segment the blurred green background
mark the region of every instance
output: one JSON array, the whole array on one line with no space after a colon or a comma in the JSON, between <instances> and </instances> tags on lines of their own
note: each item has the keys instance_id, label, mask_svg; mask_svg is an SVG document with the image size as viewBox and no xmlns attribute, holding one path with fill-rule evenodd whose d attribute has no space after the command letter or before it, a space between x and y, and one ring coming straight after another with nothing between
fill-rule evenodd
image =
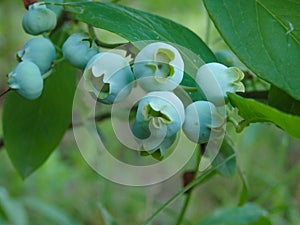
<instances>
[{"instance_id":1,"label":"blurred green background","mask_svg":"<svg viewBox=\"0 0 300 225\"><path fill-rule=\"evenodd\" d=\"M72 131L68 131L59 148L55 151L44 165L26 180L22 180L13 167L4 148L0 149L0 224L30 224L34 225L75 224L98 225L105 224L103 218L109 214L121 224L128 224L133 225L140 224L162 204L174 194L181 189L181 177L184 171L191 167L190 163L181 171L170 179L162 183L147 187L129 187L116 184L104 179L93 171L82 158L76 146ZM239 135L235 133L232 126L228 124L228 131L234 141L238 157L239 168L246 176L249 186L249 201L257 203L269 211L273 224L278 225L300 225L300 150L300 141L289 136L271 124L257 124L249 127ZM208 18L202 3L198 0L181 1L177 0L150 0L144 1L122 0L119 3L169 18L188 27L200 36L214 51L227 48ZM6 89L6 74L10 72L16 64L15 54L30 37L22 30L21 23L22 17L25 11L21 0L0 0L0 93ZM192 196L192 200L187 212L185 224L192 224L210 213L217 208L236 205L242 188L242 183L237 172L233 177L225 178L218 175L196 189ZM173 224L184 198L181 198L159 216L153 223L157 225ZM0 98L0 115L2 110L4 98ZM116 38L106 34L106 39L115 40ZM106 126L107 121L100 126ZM114 148L121 148L117 144Z\"/></svg>"}]
</instances>

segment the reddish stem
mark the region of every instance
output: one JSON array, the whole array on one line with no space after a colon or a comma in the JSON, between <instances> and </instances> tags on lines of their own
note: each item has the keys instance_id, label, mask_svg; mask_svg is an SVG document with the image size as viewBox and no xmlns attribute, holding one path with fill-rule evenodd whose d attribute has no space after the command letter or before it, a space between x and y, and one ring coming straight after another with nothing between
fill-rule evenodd
<instances>
[{"instance_id":1,"label":"reddish stem","mask_svg":"<svg viewBox=\"0 0 300 225\"><path fill-rule=\"evenodd\" d=\"M9 87L8 89L4 91L4 92L0 94L0 98L6 94L11 90Z\"/></svg>"},{"instance_id":2,"label":"reddish stem","mask_svg":"<svg viewBox=\"0 0 300 225\"><path fill-rule=\"evenodd\" d=\"M35 3L39 1L37 0L23 0L23 3L26 9L28 9L30 5Z\"/></svg>"}]
</instances>

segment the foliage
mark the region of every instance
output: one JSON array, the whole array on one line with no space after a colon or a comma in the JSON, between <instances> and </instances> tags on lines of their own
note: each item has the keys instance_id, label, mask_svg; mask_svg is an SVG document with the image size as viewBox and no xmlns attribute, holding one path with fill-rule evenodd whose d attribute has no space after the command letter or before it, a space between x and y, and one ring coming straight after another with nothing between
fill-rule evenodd
<instances>
[{"instance_id":1,"label":"foliage","mask_svg":"<svg viewBox=\"0 0 300 225\"><path fill-rule=\"evenodd\" d=\"M72 73L74 73L72 68L65 64L60 64L52 76L47 80L43 94L39 99L32 101L26 100L14 93L9 93L5 102L3 116L3 128L5 144L7 150L15 166L23 177L26 177L45 161L52 151L56 148L69 125L71 121L71 117L72 101L75 89L75 78ZM26 152L21 150L26 148Z\"/></svg>"},{"instance_id":2,"label":"foliage","mask_svg":"<svg viewBox=\"0 0 300 225\"><path fill-rule=\"evenodd\" d=\"M212 19L227 43L245 65L258 76L276 86L289 94L296 99L300 100L300 92L298 87L299 77L296 76L300 71L298 64L296 59L300 57L300 34L297 28L300 24L296 18L299 13L299 2L295 1L265 0L256 1L254 0L249 1L245 0L241 1L235 0L236 1L224 0L220 1L204 0L207 9Z\"/></svg>"},{"instance_id":3,"label":"foliage","mask_svg":"<svg viewBox=\"0 0 300 225\"><path fill-rule=\"evenodd\" d=\"M216 211L211 215L209 215L197 224L198 225L206 225L221 224L219 223L226 224L234 225L237 224L239 225L244 224L249 224L255 222L256 222L267 215L267 212L259 207L258 205L248 203L240 207L224 208L220 210ZM267 220L263 220L266 222L260 222L259 224L263 225L267 225L271 223Z\"/></svg>"},{"instance_id":4,"label":"foliage","mask_svg":"<svg viewBox=\"0 0 300 225\"><path fill-rule=\"evenodd\" d=\"M242 190L235 206L220 207L210 214L193 219L186 219L196 225L229 224L270 225L274 220L278 224L283 220L297 222L296 216L281 216L285 219L280 220L272 215L277 208L289 206L278 206L267 207L266 201L249 202L251 189L248 185L247 178L242 172L243 166L239 165L238 151L235 147L241 140L236 132L241 132L252 123L272 123L282 129L282 134L300 138L300 97L299 78L300 68L297 61L300 57L300 22L296 19L300 12L298 1L246 0L221 1L203 0L205 7L221 37L244 65L234 65L244 71L246 92L240 95L229 93L226 99L227 121L233 123L234 129L228 128L219 153L208 170L198 173L200 157L190 161L193 176L182 189L172 192L172 196L147 218L128 220L129 224L143 221L143 225L150 224L161 213L170 210L169 206L176 200L185 199L180 216L171 221L180 224L189 224L184 220L185 211L190 200L191 192L195 187L204 185L218 174L228 179L235 179L242 182ZM134 57L141 48L136 42L161 41L173 44L180 50L186 68L181 86L186 89L192 101L203 100L205 97L193 79L199 67L206 63L217 61L213 51L214 46L204 41L196 34L185 26L166 18L116 3L111 2L107 3L92 1L49 1L47 6L54 9L59 18L58 26L47 35L57 47L57 57L63 57L61 46L69 34L82 30L88 33L92 41L98 44L102 50L117 47L125 52L126 56ZM72 109L78 71L61 59L53 62L51 75L46 79L42 96L36 100L30 101L21 97L15 92L9 91L4 98L2 121L4 146L12 163L22 177L26 178L43 165L54 150L58 147L71 124ZM80 219L67 215L75 212L65 212L51 203L41 201L31 196L26 198L18 197L11 197L5 188L0 188L0 223L29 224L35 213L42 218L50 220L49 224L81 224ZM99 198L93 207L97 209L96 217L101 217L106 225L116 225L118 220L113 214L113 203L105 202L109 206L108 210ZM105 43L96 36L104 30L111 32L126 40L126 43ZM253 77L257 77L268 84L263 90L253 90L246 81L255 82ZM113 128L106 124L99 132L110 137L108 130ZM294 163L296 169L289 173L289 179L294 178L299 171L298 164ZM72 173L72 166L65 166L64 170L67 174ZM105 123L106 116L99 114L100 124ZM211 34L209 25L207 26L207 37ZM65 162L57 160L55 166ZM188 171L189 164L182 171ZM284 205L284 197L279 202ZM59 175L55 174L52 179L56 179ZM81 187L88 188L82 182ZM85 210L79 206L77 210ZM277 192L272 190L269 195ZM134 206L135 211L140 207ZM152 114L158 113L154 109ZM113 143L119 148L118 143ZM283 183L278 186L283 188Z\"/></svg>"}]
</instances>

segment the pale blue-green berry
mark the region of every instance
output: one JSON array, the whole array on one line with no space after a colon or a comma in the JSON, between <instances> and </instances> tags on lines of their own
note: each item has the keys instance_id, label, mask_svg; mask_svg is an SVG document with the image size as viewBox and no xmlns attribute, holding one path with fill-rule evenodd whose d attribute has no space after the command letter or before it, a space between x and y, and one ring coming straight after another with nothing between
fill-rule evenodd
<instances>
[{"instance_id":1,"label":"pale blue-green berry","mask_svg":"<svg viewBox=\"0 0 300 225\"><path fill-rule=\"evenodd\" d=\"M52 30L56 27L57 21L57 17L55 13L50 9L45 6L42 2L38 2L40 3L35 3L30 5L28 10L24 16L22 22L23 29L24 29L26 33L33 35L38 35Z\"/></svg>"},{"instance_id":2,"label":"pale blue-green berry","mask_svg":"<svg viewBox=\"0 0 300 225\"><path fill-rule=\"evenodd\" d=\"M132 127L133 134L137 137L143 151L151 151L160 149L162 154L174 141L174 137L181 128L185 117L183 104L179 98L172 92L157 92L151 92L146 95L139 101L138 106L136 113L136 117Z\"/></svg>"},{"instance_id":3,"label":"pale blue-green berry","mask_svg":"<svg viewBox=\"0 0 300 225\"><path fill-rule=\"evenodd\" d=\"M96 55L90 60L84 71L83 76L85 80L85 87L95 96L96 96L98 101L107 104L111 104L122 100L126 98L130 93L132 89L132 83L134 80L134 76L132 72L129 64L127 60L123 57L115 53L107 52L103 52Z\"/></svg>"},{"instance_id":4,"label":"pale blue-green berry","mask_svg":"<svg viewBox=\"0 0 300 225\"><path fill-rule=\"evenodd\" d=\"M54 12L56 15L58 19L60 17L62 13L64 8L63 4L60 4L64 2L64 0L45 0L42 2L49 3L51 4L47 4L47 8L48 8ZM52 4L54 3L60 3L58 4Z\"/></svg>"},{"instance_id":5,"label":"pale blue-green berry","mask_svg":"<svg viewBox=\"0 0 300 225\"><path fill-rule=\"evenodd\" d=\"M217 109L214 104L207 101L196 101L187 106L185 113L185 120L182 128L187 137L192 141L196 143L207 143L210 137L212 130L216 133L220 132L224 132L225 118L219 113L218 113Z\"/></svg>"},{"instance_id":6,"label":"pale blue-green berry","mask_svg":"<svg viewBox=\"0 0 300 225\"><path fill-rule=\"evenodd\" d=\"M244 92L245 88L241 80L243 79L244 75L242 71L236 67L227 67L222 64L218 63L209 63L205 64L198 69L196 77L196 81L208 100L212 102L217 106L224 105L227 98L227 92L235 93L236 92Z\"/></svg>"},{"instance_id":7,"label":"pale blue-green berry","mask_svg":"<svg viewBox=\"0 0 300 225\"><path fill-rule=\"evenodd\" d=\"M134 62L133 72L140 85L144 90L149 91L170 91L176 88L181 82L183 78L184 70L184 63L182 58L178 50L174 47L168 44L161 42L156 42L148 45L141 50L137 55Z\"/></svg>"},{"instance_id":8,"label":"pale blue-green berry","mask_svg":"<svg viewBox=\"0 0 300 225\"><path fill-rule=\"evenodd\" d=\"M91 58L99 52L97 46L94 41L91 40L87 34L83 33L76 33L71 35L70 35L63 45L62 50L64 58L73 66L82 69L84 69Z\"/></svg>"},{"instance_id":9,"label":"pale blue-green berry","mask_svg":"<svg viewBox=\"0 0 300 225\"><path fill-rule=\"evenodd\" d=\"M43 89L43 80L39 69L38 66L33 63L29 61L23 61L25 62L20 62L13 71L8 74L8 81L9 87L16 90L18 94L19 94L25 98L31 100L38 98L41 94Z\"/></svg>"},{"instance_id":10,"label":"pale blue-green berry","mask_svg":"<svg viewBox=\"0 0 300 225\"><path fill-rule=\"evenodd\" d=\"M167 137L162 141L160 145L156 147L151 149L151 147L149 150L145 150L141 151L141 154L144 155L151 155L160 160L161 159L166 155L167 151L173 144L176 140L177 134L174 135L170 137Z\"/></svg>"},{"instance_id":11,"label":"pale blue-green berry","mask_svg":"<svg viewBox=\"0 0 300 225\"><path fill-rule=\"evenodd\" d=\"M25 44L21 50L17 52L17 57L18 57L20 61L30 61L36 64L39 68L41 72L41 74L44 74L49 71L51 67L53 62L56 58L56 51L54 46L50 40L46 38L40 37L39 38L35 38L31 39L27 42Z\"/></svg>"}]
</instances>

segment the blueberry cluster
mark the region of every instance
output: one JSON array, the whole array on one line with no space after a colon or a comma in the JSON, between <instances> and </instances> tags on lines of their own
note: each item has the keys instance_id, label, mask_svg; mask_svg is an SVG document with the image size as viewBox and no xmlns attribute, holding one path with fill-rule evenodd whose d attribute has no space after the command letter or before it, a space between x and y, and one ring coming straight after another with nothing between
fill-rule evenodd
<instances>
[{"instance_id":1,"label":"blueberry cluster","mask_svg":"<svg viewBox=\"0 0 300 225\"><path fill-rule=\"evenodd\" d=\"M225 118L218 111L218 107L224 105L227 97L227 92L244 91L244 85L240 82L243 77L243 73L238 69L234 67L229 68L219 63L209 63L204 65L199 68L195 79L204 93L208 95L208 101L197 101L192 103L185 107L180 98L173 93L173 90L179 86L183 79L184 73L184 62L180 53L176 48L169 44L160 42L154 42L143 47L135 57L131 66L126 59L115 53L109 52L102 52L95 55L88 63L84 71L85 86L88 90L100 103L111 104L124 100L131 92L134 85L138 85L147 93L138 101L135 117L131 124L131 130L140 146L140 150L147 154L158 154L162 158L165 154L167 149L175 142L178 132L182 129L188 138L195 143L207 143L212 130L219 131L224 131Z\"/></svg>"},{"instance_id":2,"label":"blueberry cluster","mask_svg":"<svg viewBox=\"0 0 300 225\"><path fill-rule=\"evenodd\" d=\"M16 90L18 94L19 94L25 98L31 100L38 98L42 93L44 81L43 80L51 71L52 64L56 58L56 49L49 39L42 37L31 38L28 42L26 42L22 49L17 52L17 58L19 63L13 71L8 74L8 83L10 88ZM22 22L23 29L29 34L34 35L46 34L55 28L57 21L56 14L45 6L43 3L35 3L30 5L28 10L24 16Z\"/></svg>"},{"instance_id":3,"label":"blueberry cluster","mask_svg":"<svg viewBox=\"0 0 300 225\"><path fill-rule=\"evenodd\" d=\"M100 52L96 43L87 33L74 33L67 38L63 45L61 50L63 58L75 67L84 70L83 76L87 90L101 103L110 104L122 101L128 97L137 84L147 93L138 101L135 113L135 117L131 124L131 130L140 146L141 150L149 154L159 153L160 158L164 156L168 148L175 142L178 132L182 129L186 136L193 142L202 144L208 142L212 131L224 131L225 118L219 112L217 108L226 104L227 92L245 91L242 83L243 73L237 67L230 67L217 63L211 63L205 64L198 69L195 79L200 89L207 97L207 101L197 101L185 106L179 97L172 92L181 84L184 76L184 62L180 52L172 45L161 42L150 43L143 47L131 61L114 52ZM17 54L19 63L13 71L8 74L8 82L11 89L15 89L20 95L30 100L38 98L41 94L43 89L43 81L51 72L56 56L56 49L51 41L44 37L37 37L28 41ZM45 3L39 2L31 5L24 16L22 24L25 31L30 34L35 35L46 34L52 31L56 26L57 21L56 14L46 7Z\"/></svg>"},{"instance_id":4,"label":"blueberry cluster","mask_svg":"<svg viewBox=\"0 0 300 225\"><path fill-rule=\"evenodd\" d=\"M44 83L44 79L50 75L56 59L56 48L49 38L46 38L49 33L57 26L57 15L51 9L47 8L45 2L38 2L30 5L22 21L22 26L26 33L33 35L42 35L46 37L36 37L31 39L24 45L22 49L17 52L17 58L19 63L13 71L8 74L8 81L9 87L25 98L31 100L37 99L42 94ZM73 66L77 68L84 69L89 60L96 54L98 53L98 48L95 43L91 40L87 34L83 33L77 33L71 35L65 42L62 48L62 54L65 60L69 62Z\"/></svg>"}]
</instances>

